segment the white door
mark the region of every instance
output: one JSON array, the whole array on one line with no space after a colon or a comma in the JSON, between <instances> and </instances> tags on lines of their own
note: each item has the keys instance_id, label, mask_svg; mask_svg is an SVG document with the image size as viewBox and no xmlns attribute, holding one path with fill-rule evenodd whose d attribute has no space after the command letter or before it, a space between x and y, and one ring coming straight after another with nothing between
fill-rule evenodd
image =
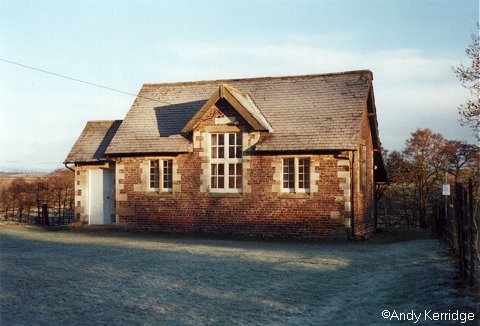
<instances>
[{"instance_id":1,"label":"white door","mask_svg":"<svg viewBox=\"0 0 480 326\"><path fill-rule=\"evenodd\" d=\"M107 169L96 169L94 170L89 170L89 224L94 225L98 225L111 224L114 212L113 191L114 175L112 171Z\"/></svg>"}]
</instances>

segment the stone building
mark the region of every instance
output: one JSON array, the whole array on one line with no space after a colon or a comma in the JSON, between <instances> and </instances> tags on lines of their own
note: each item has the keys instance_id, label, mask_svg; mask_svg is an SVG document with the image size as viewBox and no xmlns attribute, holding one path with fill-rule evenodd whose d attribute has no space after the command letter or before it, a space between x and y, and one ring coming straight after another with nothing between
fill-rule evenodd
<instances>
[{"instance_id":1,"label":"stone building","mask_svg":"<svg viewBox=\"0 0 480 326\"><path fill-rule=\"evenodd\" d=\"M328 237L368 236L374 232L375 218L375 189L377 183L387 181L381 153L371 71L353 71L329 74L154 84L144 85L123 121L89 121L64 162L71 165L75 172L76 215L78 220L90 224L110 224L172 232L278 237L317 238Z\"/></svg>"}]
</instances>

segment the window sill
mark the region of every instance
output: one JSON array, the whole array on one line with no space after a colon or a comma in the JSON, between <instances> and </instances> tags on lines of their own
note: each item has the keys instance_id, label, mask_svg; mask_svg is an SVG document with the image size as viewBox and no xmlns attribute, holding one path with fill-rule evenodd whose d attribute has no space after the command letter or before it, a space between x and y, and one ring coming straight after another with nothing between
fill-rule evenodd
<instances>
[{"instance_id":1,"label":"window sill","mask_svg":"<svg viewBox=\"0 0 480 326\"><path fill-rule=\"evenodd\" d=\"M207 195L205 196L210 197L223 198L221 197L228 198L242 198L244 194L240 193L229 193L213 192L209 192L205 194Z\"/></svg>"},{"instance_id":2,"label":"window sill","mask_svg":"<svg viewBox=\"0 0 480 326\"><path fill-rule=\"evenodd\" d=\"M280 193L279 196L279 198L286 199L308 199L312 198L312 197L311 193Z\"/></svg>"},{"instance_id":3,"label":"window sill","mask_svg":"<svg viewBox=\"0 0 480 326\"><path fill-rule=\"evenodd\" d=\"M146 191L145 194L146 196L159 197L169 197L173 196L173 192L168 192L150 191Z\"/></svg>"}]
</instances>

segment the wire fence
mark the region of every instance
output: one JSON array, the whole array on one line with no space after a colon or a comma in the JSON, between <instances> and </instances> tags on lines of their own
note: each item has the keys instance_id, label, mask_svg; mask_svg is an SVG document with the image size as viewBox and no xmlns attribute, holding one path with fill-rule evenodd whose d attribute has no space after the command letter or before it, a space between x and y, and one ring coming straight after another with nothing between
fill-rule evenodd
<instances>
[{"instance_id":1,"label":"wire fence","mask_svg":"<svg viewBox=\"0 0 480 326\"><path fill-rule=\"evenodd\" d=\"M452 194L453 198L452 204L446 207L437 207L435 211L436 213L433 220L432 231L438 235L443 237L450 246L458 259L458 263L461 275L465 278L470 279L472 282L479 281L474 279L478 277L478 271L480 260L480 256L479 239L480 235L479 224L480 219L478 210L475 209L475 201L473 180L469 180L468 184L455 183L455 192Z\"/></svg>"},{"instance_id":2,"label":"wire fence","mask_svg":"<svg viewBox=\"0 0 480 326\"><path fill-rule=\"evenodd\" d=\"M34 225L51 226L56 226L67 225L75 221L74 209L64 208L61 209L49 207L49 204L42 204L41 209L32 214L24 215L13 214L4 215L0 215L0 219L4 221L10 221Z\"/></svg>"}]
</instances>

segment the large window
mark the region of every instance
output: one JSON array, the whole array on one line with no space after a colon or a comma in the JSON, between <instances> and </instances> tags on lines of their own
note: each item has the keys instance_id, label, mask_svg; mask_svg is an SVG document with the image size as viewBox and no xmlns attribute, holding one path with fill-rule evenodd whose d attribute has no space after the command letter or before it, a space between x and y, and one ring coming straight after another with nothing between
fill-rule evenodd
<instances>
[{"instance_id":1,"label":"large window","mask_svg":"<svg viewBox=\"0 0 480 326\"><path fill-rule=\"evenodd\" d=\"M211 191L216 192L242 192L242 133L214 133L210 135L210 155Z\"/></svg>"},{"instance_id":2,"label":"large window","mask_svg":"<svg viewBox=\"0 0 480 326\"><path fill-rule=\"evenodd\" d=\"M298 193L310 193L310 158L283 158L282 189L283 192Z\"/></svg>"},{"instance_id":3,"label":"large window","mask_svg":"<svg viewBox=\"0 0 480 326\"><path fill-rule=\"evenodd\" d=\"M161 160L150 160L149 186L151 191L172 192L173 176L173 159L163 159Z\"/></svg>"}]
</instances>

